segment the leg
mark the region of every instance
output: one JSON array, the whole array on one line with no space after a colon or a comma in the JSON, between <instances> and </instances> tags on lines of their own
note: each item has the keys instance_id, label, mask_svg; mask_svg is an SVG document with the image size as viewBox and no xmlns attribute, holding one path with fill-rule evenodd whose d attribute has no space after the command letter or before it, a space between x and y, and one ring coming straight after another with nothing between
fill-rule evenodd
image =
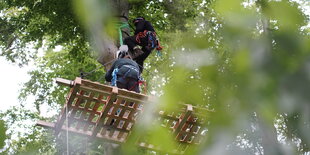
<instances>
[{"instance_id":1,"label":"leg","mask_svg":"<svg viewBox=\"0 0 310 155\"><path fill-rule=\"evenodd\" d=\"M128 82L128 86L130 90L131 89L130 91L134 91L138 93L140 93L139 84L137 79L129 78Z\"/></svg>"},{"instance_id":2,"label":"leg","mask_svg":"<svg viewBox=\"0 0 310 155\"><path fill-rule=\"evenodd\" d=\"M147 49L149 48L143 47L142 50L143 50L143 54L139 55L138 57L134 59L137 63L139 66L140 71L142 74L143 68L143 64L146 58L150 55L151 51L152 50Z\"/></svg>"},{"instance_id":3,"label":"leg","mask_svg":"<svg viewBox=\"0 0 310 155\"><path fill-rule=\"evenodd\" d=\"M117 80L117 87L120 88L127 89L127 84L125 83L127 83L126 79L119 77Z\"/></svg>"},{"instance_id":4,"label":"leg","mask_svg":"<svg viewBox=\"0 0 310 155\"><path fill-rule=\"evenodd\" d=\"M134 47L141 44L137 42L136 39L136 34L135 36L131 36L126 38L125 37L124 44L127 45L131 56L133 57L131 58L135 58L142 54L143 54L143 52L140 48L136 48Z\"/></svg>"},{"instance_id":5,"label":"leg","mask_svg":"<svg viewBox=\"0 0 310 155\"><path fill-rule=\"evenodd\" d=\"M133 52L133 48L138 44L136 40L136 36L128 36L130 37L126 37L124 40L124 44L127 45L130 52Z\"/></svg>"}]
</instances>

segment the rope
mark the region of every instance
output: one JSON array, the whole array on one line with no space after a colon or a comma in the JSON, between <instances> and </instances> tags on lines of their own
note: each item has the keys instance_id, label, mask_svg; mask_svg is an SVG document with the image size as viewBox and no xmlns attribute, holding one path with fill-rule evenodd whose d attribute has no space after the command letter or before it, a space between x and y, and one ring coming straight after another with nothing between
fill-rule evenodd
<instances>
[{"instance_id":1,"label":"rope","mask_svg":"<svg viewBox=\"0 0 310 155\"><path fill-rule=\"evenodd\" d=\"M90 75L94 72L102 67L103 67L113 62L115 59L112 59L112 60L106 63L101 66L100 66L89 72L81 72L80 75L81 78L84 78Z\"/></svg>"},{"instance_id":2,"label":"rope","mask_svg":"<svg viewBox=\"0 0 310 155\"><path fill-rule=\"evenodd\" d=\"M120 41L120 45L124 45L123 44L122 29L127 27L128 28L130 29L129 24L126 22L120 22L119 26L118 24L119 37Z\"/></svg>"},{"instance_id":3,"label":"rope","mask_svg":"<svg viewBox=\"0 0 310 155\"><path fill-rule=\"evenodd\" d=\"M66 123L67 121L66 126L67 126L66 129L67 127L66 134L66 143L67 151L67 155L69 155L69 142L68 141L69 137L68 139L69 135L68 131L69 127L68 116L68 106L66 109Z\"/></svg>"},{"instance_id":4,"label":"rope","mask_svg":"<svg viewBox=\"0 0 310 155\"><path fill-rule=\"evenodd\" d=\"M81 78L84 78L91 74L102 67L104 66L100 66L98 67L93 70L89 72L81 72L80 75Z\"/></svg>"}]
</instances>

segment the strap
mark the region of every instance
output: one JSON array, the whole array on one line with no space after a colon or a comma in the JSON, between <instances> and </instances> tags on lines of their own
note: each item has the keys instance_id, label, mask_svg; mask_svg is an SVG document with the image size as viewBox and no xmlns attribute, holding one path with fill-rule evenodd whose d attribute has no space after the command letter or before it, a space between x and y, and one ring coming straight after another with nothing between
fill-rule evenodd
<instances>
[{"instance_id":1,"label":"strap","mask_svg":"<svg viewBox=\"0 0 310 155\"><path fill-rule=\"evenodd\" d=\"M131 65L124 65L121 67L125 67L133 70L137 72L138 74L139 72L139 71L135 66Z\"/></svg>"}]
</instances>

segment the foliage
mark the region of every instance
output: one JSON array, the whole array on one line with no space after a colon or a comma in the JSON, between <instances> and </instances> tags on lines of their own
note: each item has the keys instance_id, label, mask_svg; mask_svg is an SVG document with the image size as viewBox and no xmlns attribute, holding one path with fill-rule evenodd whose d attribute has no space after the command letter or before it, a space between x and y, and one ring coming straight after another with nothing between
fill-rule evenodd
<instances>
[{"instance_id":1,"label":"foliage","mask_svg":"<svg viewBox=\"0 0 310 155\"><path fill-rule=\"evenodd\" d=\"M5 126L7 126L6 137L7 138L6 145L2 150L1 154L39 154L43 152L47 153L50 152L55 152L55 149L52 144L54 143L52 137L51 133L47 132L46 131L36 127L34 127L34 123L39 119L45 120L36 113L20 107L14 107L7 111L0 114L0 118L5 121Z\"/></svg>"},{"instance_id":2,"label":"foliage","mask_svg":"<svg viewBox=\"0 0 310 155\"><path fill-rule=\"evenodd\" d=\"M188 154L301 154L309 152L310 138L308 133L310 123L309 98L308 93L310 89L309 71L310 53L309 27L303 27L309 23L309 17L303 14L299 4L287 0L277 1L255 0L251 1L235 0L219 0L215 1L197 0L190 1L186 0L130 0L131 9L129 15L130 19L142 15L154 24L164 48L163 57L153 54L147 59L143 76L149 83L149 93L160 97L160 107L173 111L180 102L207 108L216 111L210 116L206 141L197 148L190 149ZM26 52L27 44L32 44L36 47L46 46L44 55L35 60L37 68L30 72L31 78L24 86L20 95L20 100L26 100L27 96L31 95L35 96L35 105L38 113L14 109L1 115L7 117L6 122L7 126L14 125L16 121L42 119L38 115L42 106L49 106L56 109L63 103L67 88L56 86L52 80L57 77L73 79L82 71L89 72L99 67L93 57L93 53L86 51L92 51L85 33L90 27L86 25L81 26L74 16L71 1L13 1L3 0L2 5L0 31L2 35L0 39L1 55L6 56L9 60L24 63L30 58L37 58L36 51ZM48 153L55 154L60 153L66 149L61 147L42 129L24 126L32 131L12 143L10 153ZM141 124L137 124L129 142L124 146L123 151L127 154L147 154L152 152L133 149L134 140L143 134L145 139L168 150L174 149L175 145L171 136L165 129L141 120ZM75 146L77 151L93 154L103 154L106 150L101 142L90 142L87 149L82 138L81 143L70 143L70 147ZM86 78L94 81L105 82L101 79L105 72L98 68ZM52 50L57 44L63 47L60 51ZM105 31L112 31L109 25ZM71 135L70 138L80 139ZM101 17L92 17L96 20Z\"/></svg>"},{"instance_id":3,"label":"foliage","mask_svg":"<svg viewBox=\"0 0 310 155\"><path fill-rule=\"evenodd\" d=\"M5 145L6 133L7 127L6 127L4 122L2 119L0 122L0 148L3 148Z\"/></svg>"},{"instance_id":4,"label":"foliage","mask_svg":"<svg viewBox=\"0 0 310 155\"><path fill-rule=\"evenodd\" d=\"M87 74L87 72L94 71L89 79L96 81L100 79L103 80L102 78L104 75L102 71L96 62L91 56L90 53L86 53L78 59L74 57L70 54L69 50L63 49L62 51L56 52L51 50L46 52L46 54L41 58L36 61L37 68L29 73L31 75L31 79L26 83L20 94L20 99L26 99L30 95L36 96L34 103L38 111L40 111L40 106L44 103L50 106L57 104L62 104L65 102L64 97L69 88L56 86L54 82L55 78L59 77L69 79L73 79L76 77L80 76L80 72L81 73Z\"/></svg>"},{"instance_id":5,"label":"foliage","mask_svg":"<svg viewBox=\"0 0 310 155\"><path fill-rule=\"evenodd\" d=\"M48 47L53 47L60 45L71 47L70 53L78 58L85 51L81 50L86 46L86 40L85 35L74 16L71 5L71 1L54 0L44 1L19 1L5 0L0 2L2 7L1 8L1 39L0 41L1 55L6 57L13 62L16 61L21 65L23 65L31 59L36 57L38 48L42 47L44 40L49 40L46 43ZM30 43L36 50L31 50L27 47Z\"/></svg>"}]
</instances>

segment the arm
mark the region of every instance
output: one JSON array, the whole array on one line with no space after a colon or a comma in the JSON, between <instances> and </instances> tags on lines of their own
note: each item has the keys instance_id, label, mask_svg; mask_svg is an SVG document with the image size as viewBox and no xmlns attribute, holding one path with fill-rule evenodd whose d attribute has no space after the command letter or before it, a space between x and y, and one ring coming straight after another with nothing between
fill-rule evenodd
<instances>
[{"instance_id":1,"label":"arm","mask_svg":"<svg viewBox=\"0 0 310 155\"><path fill-rule=\"evenodd\" d=\"M151 23L149 21L145 21L145 28L146 30L155 32L155 30Z\"/></svg>"}]
</instances>

